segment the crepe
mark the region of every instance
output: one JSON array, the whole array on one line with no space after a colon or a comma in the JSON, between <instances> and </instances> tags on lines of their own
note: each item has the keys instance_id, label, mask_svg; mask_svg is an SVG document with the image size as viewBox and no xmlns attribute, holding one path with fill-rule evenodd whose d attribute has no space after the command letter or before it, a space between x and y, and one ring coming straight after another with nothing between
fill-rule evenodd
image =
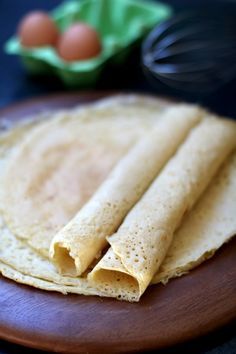
<instances>
[{"instance_id":1,"label":"crepe","mask_svg":"<svg viewBox=\"0 0 236 354\"><path fill-rule=\"evenodd\" d=\"M170 247L166 258L164 274L162 265L159 272L153 277L152 284L161 281L166 282L166 276L170 277L183 274L187 269L190 270L212 255L221 245L229 240L236 232L236 220L235 216L236 204L236 153L226 162L224 167L216 177L184 222L174 237L173 246L177 237L184 246L181 253L182 248ZM0 226L1 231L0 254L0 271L3 275L20 283L27 284L41 289L60 292L64 294L69 293L75 293L87 295L91 295L108 296L88 284L87 279L64 277L58 274L53 265L47 260L39 255L26 244L12 235L2 223ZM192 229L188 224L194 219L201 223L194 234ZM190 227L192 232L187 234L191 239L190 246L188 247L187 237L183 236L181 241L182 230L186 230ZM181 270L175 267L181 264ZM195 246L194 251L192 246Z\"/></svg>"},{"instance_id":2,"label":"crepe","mask_svg":"<svg viewBox=\"0 0 236 354\"><path fill-rule=\"evenodd\" d=\"M129 213L116 233L107 239L111 247L105 255L90 273L88 277L95 286L112 296L116 296L129 301L137 301L150 283L154 275L158 270L165 257L172 240L174 232L180 224L183 217L192 207L207 186L218 169L225 159L236 146L236 124L232 122L209 117L192 130L189 136L179 149L177 153L168 163L141 199Z\"/></svg>"},{"instance_id":3,"label":"crepe","mask_svg":"<svg viewBox=\"0 0 236 354\"><path fill-rule=\"evenodd\" d=\"M168 251L167 255L158 272L153 278L152 283L156 283L161 282L166 284L170 278L181 276L189 271L196 266L212 256L218 248L236 234L236 153L235 152L227 161L217 176L194 208L185 219L181 227L176 232L172 243Z\"/></svg>"},{"instance_id":4,"label":"crepe","mask_svg":"<svg viewBox=\"0 0 236 354\"><path fill-rule=\"evenodd\" d=\"M209 186L191 212L185 217L179 229L174 236L173 247L171 246L167 254L166 260L160 268L160 272L155 275L152 282L166 282L169 278L180 275L190 270L212 255L223 243L228 241L235 234L236 226L235 212L236 208L236 152L227 160L223 168ZM93 285L88 281L86 272L82 277L73 278L60 275L52 263L33 249L23 240L10 231L4 221L0 216L0 272L6 277L15 281L49 291L57 291L64 294L71 293L88 295L111 296L120 298L118 292L109 293ZM36 124L17 127L18 133L15 128L0 137L0 192L2 188L1 175L4 174L4 170L12 160L11 154L15 153L25 136L31 133L40 126L49 122L40 122ZM120 96L119 98L111 99L95 104L102 107L111 105L119 112L119 105L128 106L130 110L134 106L143 105L146 98L132 96L126 97ZM69 119L78 114L78 109L55 113L49 113L52 120L62 119L67 114ZM191 220L200 225L193 234L190 224ZM151 98L148 105L152 105L153 112L157 109L155 105L159 107L159 100L155 104ZM175 247L175 236L184 247ZM191 228L191 237L186 235ZM153 118L156 122L156 112ZM191 245L187 242L190 237Z\"/></svg>"},{"instance_id":5,"label":"crepe","mask_svg":"<svg viewBox=\"0 0 236 354\"><path fill-rule=\"evenodd\" d=\"M73 276L81 275L85 271L95 258L98 258L101 252L107 243L105 238L115 232L128 212L132 207L140 198L154 178L173 154L186 137L192 127L196 125L205 113L196 106L178 105L166 110L160 118L154 130L141 139L118 163L97 191L69 223L53 238L51 246L51 256L61 273Z\"/></svg>"},{"instance_id":6,"label":"crepe","mask_svg":"<svg viewBox=\"0 0 236 354\"><path fill-rule=\"evenodd\" d=\"M120 96L116 98L110 98L99 103L68 111L57 112L51 114L51 119L43 122L22 140L10 158L0 188L0 207L9 229L18 237L25 240L32 247L47 258L49 247L52 238L59 229L66 224L92 195L116 163L141 136L153 129L158 119L158 113L165 104L161 101L137 96Z\"/></svg>"}]
</instances>

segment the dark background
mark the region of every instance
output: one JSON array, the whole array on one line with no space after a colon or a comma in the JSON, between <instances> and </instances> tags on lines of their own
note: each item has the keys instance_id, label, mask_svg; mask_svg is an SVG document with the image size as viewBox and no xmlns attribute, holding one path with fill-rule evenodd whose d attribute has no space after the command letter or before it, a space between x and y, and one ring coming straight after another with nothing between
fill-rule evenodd
<instances>
[{"instance_id":1,"label":"dark background","mask_svg":"<svg viewBox=\"0 0 236 354\"><path fill-rule=\"evenodd\" d=\"M0 99L0 107L3 107L14 102L35 96L44 95L51 92L59 92L64 90L62 85L58 80L45 78L40 80L33 79L27 76L17 57L5 55L2 50L3 44L15 31L20 18L27 12L33 9L51 9L57 5L62 1L54 0L41 0L36 3L31 0L0 0ZM100 90L105 89L111 89L139 91L154 92L160 94L165 94L179 97L196 102L201 103L218 113L235 117L235 113L236 101L235 97L236 89L236 80L210 95L206 96L181 94L164 88L161 85L153 88L148 84L142 72L139 52L135 52L129 62L120 69L112 72L105 72L97 86L96 89ZM214 8L221 1L213 0L168 0L165 2L173 5L176 11L181 11L193 8L206 7L206 3ZM221 2L224 7L228 4L234 3L236 8L236 0L227 1L223 0Z\"/></svg>"},{"instance_id":2,"label":"dark background","mask_svg":"<svg viewBox=\"0 0 236 354\"><path fill-rule=\"evenodd\" d=\"M22 15L33 9L51 9L61 2L57 0L41 0L36 3L31 0L0 0L0 108L22 100L37 96L63 91L64 89L61 83L55 79L44 78L42 79L37 79L27 76L17 57L11 56L7 56L3 51L3 44L15 31L18 22ZM236 81L235 79L220 89L213 93L206 95L200 93L196 95L177 92L164 87L162 85L150 86L142 72L140 61L140 54L136 50L125 65L120 69L112 72L106 71L95 89L100 90L109 89L123 91L141 91L167 95L190 101L201 103L217 113L230 116L236 118ZM196 341L177 348L174 348L164 352L170 354L176 353L211 354L236 354L236 333L235 324L220 330ZM185 0L169 0L165 2L172 5L177 12L196 7L206 6L206 2L214 8L219 1ZM31 353L36 353L36 351L20 347L0 340L0 354ZM225 7L229 3L236 3L234 0L228 1L220 1Z\"/></svg>"}]
</instances>

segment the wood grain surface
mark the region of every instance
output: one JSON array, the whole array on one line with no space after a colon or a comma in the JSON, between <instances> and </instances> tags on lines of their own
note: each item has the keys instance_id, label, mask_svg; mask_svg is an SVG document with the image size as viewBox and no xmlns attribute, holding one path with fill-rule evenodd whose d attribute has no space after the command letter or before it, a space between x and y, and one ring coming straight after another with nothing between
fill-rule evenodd
<instances>
[{"instance_id":1,"label":"wood grain surface","mask_svg":"<svg viewBox=\"0 0 236 354\"><path fill-rule=\"evenodd\" d=\"M168 347L206 334L236 319L236 238L219 250L214 257L197 268L187 275L170 281L167 286L159 285L151 286L138 303L132 304L111 299L73 295L65 295L43 291L19 284L0 276L0 338L30 347L64 353L127 353ZM91 101L104 96L104 93L74 94L59 95L43 98L17 105L0 112L0 118L15 120L36 112L62 107L71 107L82 102Z\"/></svg>"}]
</instances>

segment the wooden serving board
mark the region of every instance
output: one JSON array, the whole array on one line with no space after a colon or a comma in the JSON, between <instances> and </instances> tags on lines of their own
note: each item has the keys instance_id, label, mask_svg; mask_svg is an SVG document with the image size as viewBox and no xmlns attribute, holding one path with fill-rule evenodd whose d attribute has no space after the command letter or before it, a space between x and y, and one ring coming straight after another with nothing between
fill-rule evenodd
<instances>
[{"instance_id":1,"label":"wooden serving board","mask_svg":"<svg viewBox=\"0 0 236 354\"><path fill-rule=\"evenodd\" d=\"M167 286L157 285L149 288L139 302L132 304L111 299L73 295L65 295L43 291L16 283L0 276L0 338L34 348L65 353L127 353L168 347L206 334L236 319L236 238L217 252L214 257L197 268L187 275L170 281ZM105 95L99 93L83 94L73 94L52 96L14 106L0 113L0 119L5 118L13 120L41 111L62 107L71 107L82 102L92 101Z\"/></svg>"}]
</instances>

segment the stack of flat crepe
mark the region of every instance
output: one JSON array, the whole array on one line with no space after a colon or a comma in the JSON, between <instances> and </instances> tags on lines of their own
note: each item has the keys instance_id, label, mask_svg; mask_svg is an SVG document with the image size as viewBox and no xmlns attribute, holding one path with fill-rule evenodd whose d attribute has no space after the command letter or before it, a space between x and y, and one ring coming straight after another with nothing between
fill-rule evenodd
<instances>
[{"instance_id":1,"label":"stack of flat crepe","mask_svg":"<svg viewBox=\"0 0 236 354\"><path fill-rule=\"evenodd\" d=\"M16 281L47 290L88 295L110 296L130 301L137 301L149 285L158 282L167 283L170 278L182 275L214 254L216 250L236 234L236 124L230 120L217 117L196 106L182 104L174 105L158 99L127 95L110 98L72 110L49 113L50 119L34 119L14 127L0 136L0 271L3 275Z\"/></svg>"}]
</instances>

